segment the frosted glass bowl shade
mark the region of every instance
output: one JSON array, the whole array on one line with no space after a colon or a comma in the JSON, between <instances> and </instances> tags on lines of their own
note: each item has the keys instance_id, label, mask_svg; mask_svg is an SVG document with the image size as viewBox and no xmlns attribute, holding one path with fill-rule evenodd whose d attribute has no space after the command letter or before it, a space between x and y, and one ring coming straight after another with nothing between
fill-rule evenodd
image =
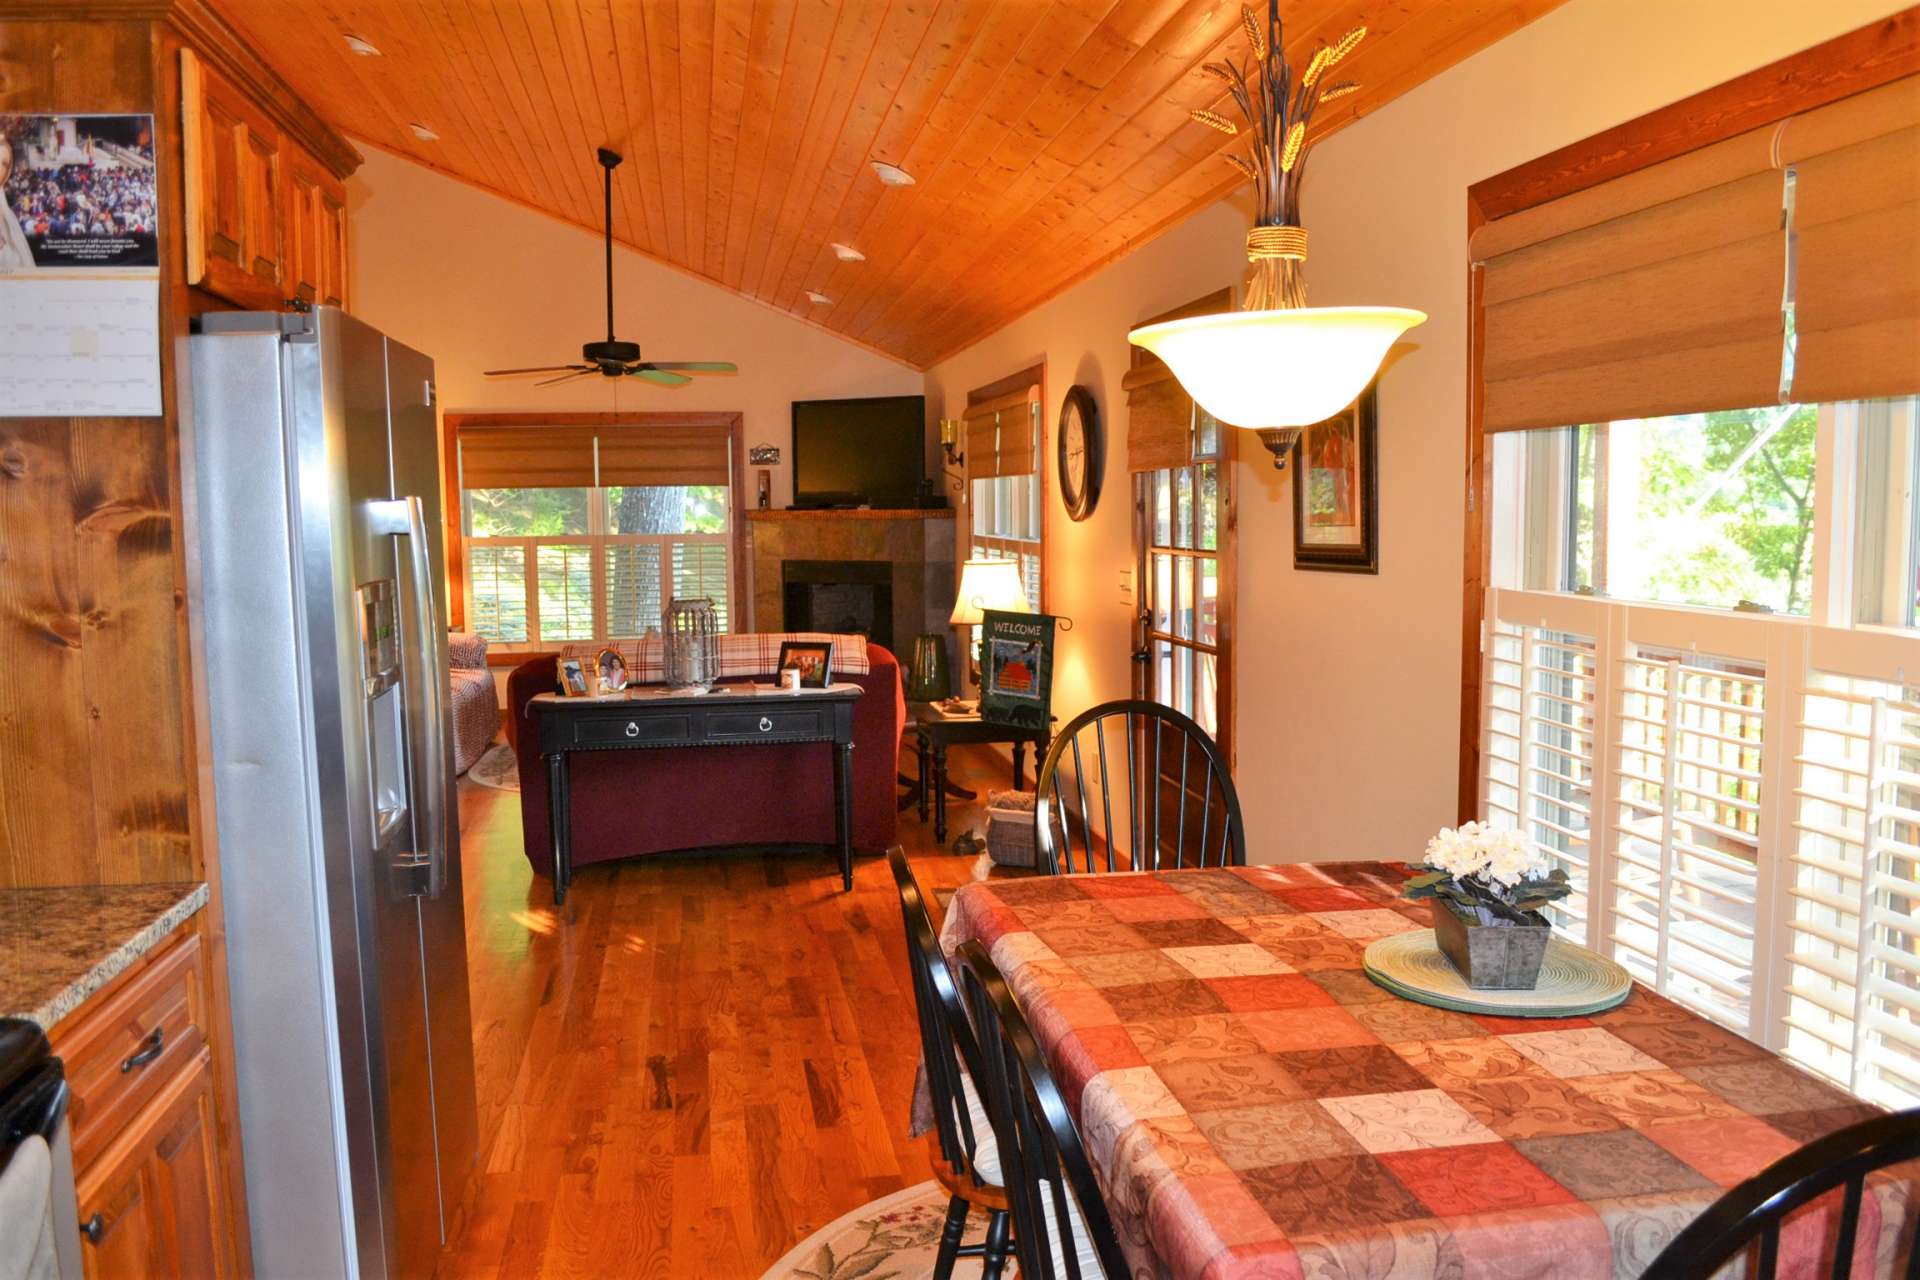
<instances>
[{"instance_id":1,"label":"frosted glass bowl shade","mask_svg":"<svg viewBox=\"0 0 1920 1280\"><path fill-rule=\"evenodd\" d=\"M1167 321L1130 331L1128 339L1164 360L1184 389L1207 411L1222 422L1249 429L1304 427L1334 416L1355 400L1376 374L1389 348L1402 333L1428 318L1422 311L1395 307L1332 307L1230 312Z\"/></svg>"}]
</instances>

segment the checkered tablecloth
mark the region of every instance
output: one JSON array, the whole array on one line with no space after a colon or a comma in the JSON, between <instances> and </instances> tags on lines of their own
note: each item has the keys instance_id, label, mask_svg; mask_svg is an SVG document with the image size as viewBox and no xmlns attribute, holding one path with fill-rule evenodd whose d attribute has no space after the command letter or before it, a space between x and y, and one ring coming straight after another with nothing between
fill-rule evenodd
<instances>
[{"instance_id":1,"label":"checkered tablecloth","mask_svg":"<svg viewBox=\"0 0 1920 1280\"><path fill-rule=\"evenodd\" d=\"M1528 1020L1463 1015L1408 1002L1372 984L1362 971L1363 948L1374 938L1427 925L1426 908L1397 897L1406 868L1374 862L983 882L961 887L948 908L941 941L950 952L974 937L986 944L1033 1025L1069 1102L1136 1276L1227 1277L1632 1277L1718 1194L1799 1145L1874 1112L1758 1046L1639 986L1621 1008L1587 1018ZM1910 1181L1887 1177L1865 1204L1857 1276L1886 1275L1915 1197ZM1782 1261L1809 1263L1838 1215L1818 1205L1788 1225Z\"/></svg>"}]
</instances>

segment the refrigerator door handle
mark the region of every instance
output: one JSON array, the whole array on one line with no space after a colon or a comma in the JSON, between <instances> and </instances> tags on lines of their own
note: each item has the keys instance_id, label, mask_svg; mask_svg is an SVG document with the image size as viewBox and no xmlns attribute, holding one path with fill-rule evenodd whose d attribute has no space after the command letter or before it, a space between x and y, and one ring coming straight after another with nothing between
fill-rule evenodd
<instances>
[{"instance_id":1,"label":"refrigerator door handle","mask_svg":"<svg viewBox=\"0 0 1920 1280\"><path fill-rule=\"evenodd\" d=\"M414 799L416 849L396 855L392 870L396 891L433 898L440 896L446 880L446 826L449 803L446 736L447 692L433 588L432 546L426 524L425 505L418 495L370 504L378 531L406 540L415 596L407 610L414 624L414 664L404 669L403 681L419 681L423 725L421 759L414 761L414 783L425 795Z\"/></svg>"}]
</instances>

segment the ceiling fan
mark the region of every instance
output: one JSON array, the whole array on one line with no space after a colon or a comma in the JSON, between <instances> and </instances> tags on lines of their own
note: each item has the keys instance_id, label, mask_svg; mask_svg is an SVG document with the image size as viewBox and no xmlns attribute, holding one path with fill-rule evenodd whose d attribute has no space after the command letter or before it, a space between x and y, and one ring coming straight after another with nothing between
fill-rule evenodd
<instances>
[{"instance_id":1,"label":"ceiling fan","mask_svg":"<svg viewBox=\"0 0 1920 1280\"><path fill-rule=\"evenodd\" d=\"M562 365L484 371L487 377L555 374L533 385L546 386L597 374L609 378L632 376L660 385L677 386L690 382L689 373L738 373L737 364L721 361L643 362L639 344L614 338L611 213L613 170L623 162L623 156L603 146L596 151L598 160L604 171L604 185L607 339L583 344L583 363Z\"/></svg>"}]
</instances>

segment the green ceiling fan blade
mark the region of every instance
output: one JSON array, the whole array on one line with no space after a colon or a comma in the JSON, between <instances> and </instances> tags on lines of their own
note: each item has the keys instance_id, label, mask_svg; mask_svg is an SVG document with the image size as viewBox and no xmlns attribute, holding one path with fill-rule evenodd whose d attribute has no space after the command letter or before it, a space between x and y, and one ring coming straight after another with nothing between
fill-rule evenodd
<instances>
[{"instance_id":1,"label":"green ceiling fan blade","mask_svg":"<svg viewBox=\"0 0 1920 1280\"><path fill-rule=\"evenodd\" d=\"M738 366L734 362L714 361L663 362L647 362L652 369L683 372L714 373L738 373Z\"/></svg>"},{"instance_id":2,"label":"green ceiling fan blade","mask_svg":"<svg viewBox=\"0 0 1920 1280\"><path fill-rule=\"evenodd\" d=\"M678 386L688 384L692 380L684 375L650 367L636 367L629 370L632 375L656 384L666 386Z\"/></svg>"}]
</instances>

